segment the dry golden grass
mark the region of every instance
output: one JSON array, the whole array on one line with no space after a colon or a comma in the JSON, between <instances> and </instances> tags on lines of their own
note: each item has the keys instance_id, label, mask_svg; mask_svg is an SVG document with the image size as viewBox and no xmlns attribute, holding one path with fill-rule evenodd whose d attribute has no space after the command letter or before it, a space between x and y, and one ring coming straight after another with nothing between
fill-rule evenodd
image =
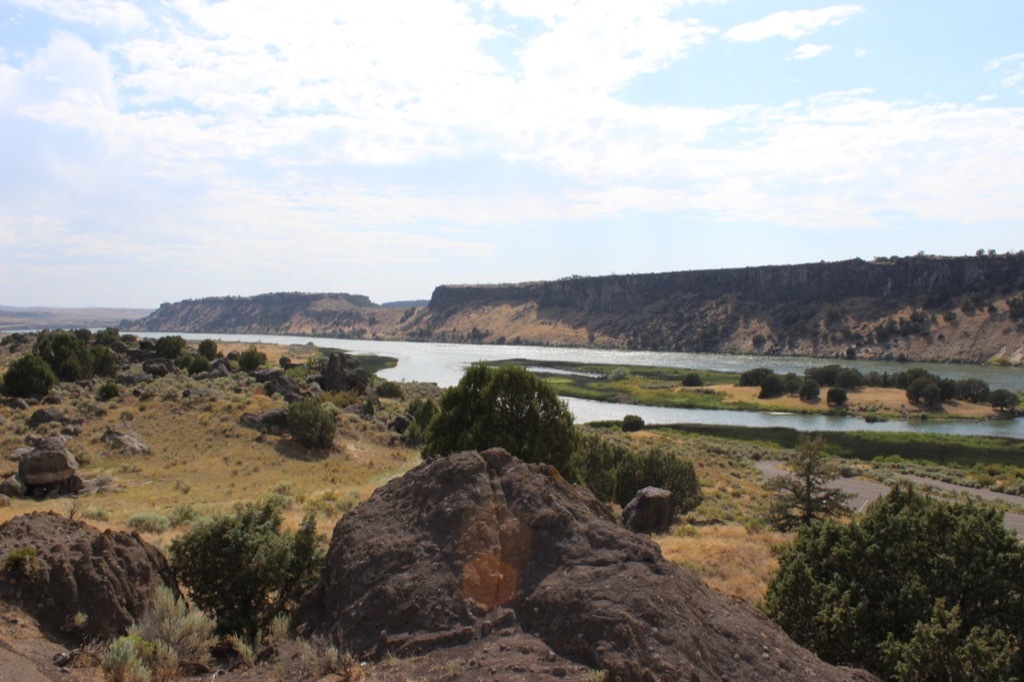
<instances>
[{"instance_id":1,"label":"dry golden grass","mask_svg":"<svg viewBox=\"0 0 1024 682\"><path fill-rule=\"evenodd\" d=\"M244 412L255 413L283 406L285 402L265 396L261 388L244 377L197 382L180 375L161 379L141 388L147 392L142 398L128 394L104 403L97 403L90 392L68 389L60 408L66 414L87 416L78 435L71 440L68 447L80 461L82 475L86 480L106 475L114 479L118 490L71 498L44 500L14 499L9 507L0 508L0 522L32 510L68 513L74 504L78 513L93 509L93 516L106 516L108 521L89 520L99 527L123 528L131 514L152 511L170 517L176 508L187 504L200 514L224 513L236 503L257 501L272 493L284 493L293 500L286 519L295 526L307 508L316 508L320 530L327 532L347 508L387 480L404 472L419 461L418 451L401 445L385 426L386 413L369 420L352 414L339 414L336 442L331 452L310 453L287 437L264 435L240 425L239 418ZM33 410L22 411L2 407L0 451L8 452L22 445L29 430L24 423ZM136 435L150 448L149 454L123 454L99 440L108 426ZM177 532L173 529L159 536L146 535L158 545L166 543ZM264 347L269 357L290 354L287 348ZM60 427L49 425L30 431L41 434L57 433ZM201 388L214 388L216 397L194 395ZM183 390L193 391L191 397L183 397ZM13 462L4 469L17 469Z\"/></svg>"},{"instance_id":2,"label":"dry golden grass","mask_svg":"<svg viewBox=\"0 0 1024 682\"><path fill-rule=\"evenodd\" d=\"M778 562L773 547L787 541L788 536L782 533L765 531L750 531L739 525L722 525L724 526L685 527L693 534L656 536L665 558L696 571L710 587L755 606L763 601L769 580L778 568Z\"/></svg>"},{"instance_id":3,"label":"dry golden grass","mask_svg":"<svg viewBox=\"0 0 1024 682\"><path fill-rule=\"evenodd\" d=\"M947 402L937 409L927 409L909 402L904 389L869 387L865 387L849 391L847 409L857 414L876 413L884 416L909 417L926 413L932 415L943 414L951 417L969 419L979 419L990 417L993 413L991 406L980 404L974 404L964 401L953 401ZM823 397L827 389L822 389L822 398L814 401L804 401L795 396L789 395L772 399L758 399L759 387L740 386L721 384L706 387L728 396L726 403L755 403L769 410L774 406L781 409L826 412L830 409Z\"/></svg>"}]
</instances>

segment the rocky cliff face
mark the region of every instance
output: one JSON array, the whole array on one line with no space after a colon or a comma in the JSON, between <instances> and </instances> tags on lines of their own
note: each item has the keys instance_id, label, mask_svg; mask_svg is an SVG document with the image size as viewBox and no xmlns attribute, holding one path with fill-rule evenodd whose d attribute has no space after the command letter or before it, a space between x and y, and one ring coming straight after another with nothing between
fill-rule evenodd
<instances>
[{"instance_id":1,"label":"rocky cliff face","mask_svg":"<svg viewBox=\"0 0 1024 682\"><path fill-rule=\"evenodd\" d=\"M976 257L919 257L875 260L870 263L859 259L840 262L695 271L642 275L629 275L567 279L551 282L482 286L438 286L430 300L430 310L441 314L472 306L535 301L542 308L569 308L591 313L627 312L660 301L697 297L708 299L734 296L746 302L772 307L793 304L835 304L851 298L870 298L894 306L909 304L923 305L926 301L943 302L959 295L981 292L993 293L1002 287L1018 287L1024 275L1024 253Z\"/></svg>"},{"instance_id":2,"label":"rocky cliff face","mask_svg":"<svg viewBox=\"0 0 1024 682\"><path fill-rule=\"evenodd\" d=\"M980 362L1002 357L1017 364L1024 360L1024 253L967 257L915 257L654 274L599 277L507 285L437 287L425 314L417 318L420 337L456 341L580 344L654 350L733 352Z\"/></svg>"},{"instance_id":3,"label":"rocky cliff face","mask_svg":"<svg viewBox=\"0 0 1024 682\"><path fill-rule=\"evenodd\" d=\"M381 307L364 297L344 294L274 294L245 298L211 298L164 305L152 315L122 327L133 330L301 334L357 338L427 340L451 342L553 344L678 351L729 352L968 362L1004 361L1024 363L1024 252L1015 254L944 257L925 256L683 272L565 279L556 281L500 285L438 286L427 307Z\"/></svg>"}]
</instances>

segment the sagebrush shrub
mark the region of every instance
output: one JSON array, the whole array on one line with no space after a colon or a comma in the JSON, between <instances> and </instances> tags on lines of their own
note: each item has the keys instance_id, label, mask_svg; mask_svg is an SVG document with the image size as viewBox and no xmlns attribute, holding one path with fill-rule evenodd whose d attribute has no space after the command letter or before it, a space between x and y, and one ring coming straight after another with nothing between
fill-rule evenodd
<instances>
[{"instance_id":1,"label":"sagebrush shrub","mask_svg":"<svg viewBox=\"0 0 1024 682\"><path fill-rule=\"evenodd\" d=\"M130 634L154 645L158 652L161 644L173 653L173 657L165 654L162 658L165 662L170 660L194 663L205 663L210 657L210 649L216 641L213 635L215 623L201 611L189 609L183 600L179 599L172 590L162 584L152 594L143 615L131 628Z\"/></svg>"},{"instance_id":2,"label":"sagebrush shrub","mask_svg":"<svg viewBox=\"0 0 1024 682\"><path fill-rule=\"evenodd\" d=\"M152 676L143 662L140 650L144 645L137 637L123 636L113 640L100 660L105 679L111 682L149 682Z\"/></svg>"},{"instance_id":3,"label":"sagebrush shrub","mask_svg":"<svg viewBox=\"0 0 1024 682\"><path fill-rule=\"evenodd\" d=\"M152 512L141 512L131 516L127 519L126 524L129 528L140 532L157 533L161 533L167 530L170 526L170 520L165 516Z\"/></svg>"}]
</instances>

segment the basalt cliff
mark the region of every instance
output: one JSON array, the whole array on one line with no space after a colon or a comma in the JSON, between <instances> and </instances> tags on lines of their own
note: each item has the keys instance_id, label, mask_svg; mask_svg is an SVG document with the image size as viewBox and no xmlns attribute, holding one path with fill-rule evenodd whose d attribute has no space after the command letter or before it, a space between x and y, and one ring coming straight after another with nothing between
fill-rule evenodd
<instances>
[{"instance_id":1,"label":"basalt cliff","mask_svg":"<svg viewBox=\"0 0 1024 682\"><path fill-rule=\"evenodd\" d=\"M961 257L922 256L664 273L569 278L556 281L487 285L438 285L427 306L393 307L376 305L365 297L342 294L271 294L247 298L210 298L163 305L154 313L125 327L153 331L228 332L303 334L343 337L507 344L547 344L678 351L726 352L967 362L1024 363L1024 254L991 254Z\"/></svg>"}]
</instances>

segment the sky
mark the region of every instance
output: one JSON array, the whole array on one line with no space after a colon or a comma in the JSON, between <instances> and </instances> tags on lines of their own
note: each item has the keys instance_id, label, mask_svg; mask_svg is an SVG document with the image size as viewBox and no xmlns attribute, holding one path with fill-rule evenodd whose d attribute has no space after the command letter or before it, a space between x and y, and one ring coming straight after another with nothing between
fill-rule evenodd
<instances>
[{"instance_id":1,"label":"sky","mask_svg":"<svg viewBox=\"0 0 1024 682\"><path fill-rule=\"evenodd\" d=\"M799 0L372 0L0 0L0 305L148 307L188 298L290 291L364 293L377 303L428 298L436 285L505 282L928 254L956 255L1024 249L1024 2L1013 0L876 0L848 5Z\"/></svg>"}]
</instances>

